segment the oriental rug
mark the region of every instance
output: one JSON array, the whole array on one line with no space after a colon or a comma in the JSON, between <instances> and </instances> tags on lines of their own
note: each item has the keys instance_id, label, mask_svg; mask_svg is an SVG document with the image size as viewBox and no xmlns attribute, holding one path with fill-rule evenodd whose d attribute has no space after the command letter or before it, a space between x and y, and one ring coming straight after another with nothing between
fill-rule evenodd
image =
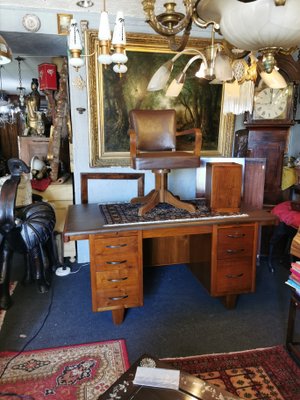
<instances>
[{"instance_id":1,"label":"oriental rug","mask_svg":"<svg viewBox=\"0 0 300 400\"><path fill-rule=\"evenodd\" d=\"M254 400L300 400L300 368L294 361L283 346L275 346L275 347L223 354L216 354L195 356L180 358L174 358L162 359L176 368L187 372L196 376L201 379L225 389L243 399Z\"/></svg>"},{"instance_id":2,"label":"oriental rug","mask_svg":"<svg viewBox=\"0 0 300 400\"><path fill-rule=\"evenodd\" d=\"M0 331L3 324L5 315L6 315L6 310L0 309ZM10 293L11 297L16 287L17 283L18 282L11 282L10 285L9 289Z\"/></svg>"},{"instance_id":3,"label":"oriental rug","mask_svg":"<svg viewBox=\"0 0 300 400\"><path fill-rule=\"evenodd\" d=\"M223 213L213 212L205 205L205 199L196 199L187 201L185 202L193 204L196 206L196 213L191 213L185 210L178 208L166 203L160 203L154 208L142 216L138 216L138 211L141 205L141 204L122 203L108 204L99 204L99 207L106 221L106 227L111 225L115 226L125 224L152 223L182 221L186 221L203 220L221 218L238 217L247 216L247 214L237 213Z\"/></svg>"},{"instance_id":4,"label":"oriental rug","mask_svg":"<svg viewBox=\"0 0 300 400\"><path fill-rule=\"evenodd\" d=\"M129 367L127 352L124 340L114 340L102 342L24 352L20 354L5 352L0 353L0 387L0 398L13 399L22 396L27 396L22 398L38 400L44 399L59 400L95 400L115 382ZM11 392L11 396L3 395Z\"/></svg>"}]
</instances>

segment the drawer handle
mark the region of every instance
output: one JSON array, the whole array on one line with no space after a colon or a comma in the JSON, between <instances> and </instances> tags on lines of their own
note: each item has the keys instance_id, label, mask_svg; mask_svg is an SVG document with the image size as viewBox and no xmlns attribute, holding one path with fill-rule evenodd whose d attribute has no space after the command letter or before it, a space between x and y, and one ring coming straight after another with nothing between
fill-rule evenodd
<instances>
[{"instance_id":1,"label":"drawer handle","mask_svg":"<svg viewBox=\"0 0 300 400\"><path fill-rule=\"evenodd\" d=\"M119 282L124 281L128 279L128 277L123 277L125 278L111 279L106 279L110 282Z\"/></svg>"},{"instance_id":2,"label":"drawer handle","mask_svg":"<svg viewBox=\"0 0 300 400\"><path fill-rule=\"evenodd\" d=\"M227 237L232 238L241 238L247 236L243 233L241 234L227 234Z\"/></svg>"},{"instance_id":3,"label":"drawer handle","mask_svg":"<svg viewBox=\"0 0 300 400\"><path fill-rule=\"evenodd\" d=\"M128 260L124 260L120 261L107 261L106 264L112 265L116 265L126 263L127 261Z\"/></svg>"},{"instance_id":4,"label":"drawer handle","mask_svg":"<svg viewBox=\"0 0 300 400\"><path fill-rule=\"evenodd\" d=\"M128 295L124 295L124 296L113 297L109 297L109 300L116 301L128 298Z\"/></svg>"},{"instance_id":5,"label":"drawer handle","mask_svg":"<svg viewBox=\"0 0 300 400\"><path fill-rule=\"evenodd\" d=\"M235 274L230 274L226 275L226 278L232 279L233 278L239 278L243 276L245 274L243 273L239 273L241 274L237 274L233 275Z\"/></svg>"},{"instance_id":6,"label":"drawer handle","mask_svg":"<svg viewBox=\"0 0 300 400\"><path fill-rule=\"evenodd\" d=\"M241 253L245 251L245 249L228 249L225 251L229 254L236 254Z\"/></svg>"},{"instance_id":7,"label":"drawer handle","mask_svg":"<svg viewBox=\"0 0 300 400\"><path fill-rule=\"evenodd\" d=\"M126 244L120 244L118 245L107 245L106 248L115 249L125 247L128 245Z\"/></svg>"}]
</instances>

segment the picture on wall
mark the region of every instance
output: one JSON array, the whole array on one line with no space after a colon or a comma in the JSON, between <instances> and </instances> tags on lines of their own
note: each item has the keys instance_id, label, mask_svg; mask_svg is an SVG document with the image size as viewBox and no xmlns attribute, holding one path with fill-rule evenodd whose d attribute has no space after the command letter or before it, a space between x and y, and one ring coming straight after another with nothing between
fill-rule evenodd
<instances>
[{"instance_id":1,"label":"picture on wall","mask_svg":"<svg viewBox=\"0 0 300 400\"><path fill-rule=\"evenodd\" d=\"M96 70L96 82L89 81L89 96L92 121L91 128L91 166L110 165L129 165L129 138L128 133L129 125L128 112L133 109L176 109L178 131L200 126L203 135L202 152L221 154L220 147L222 140L224 124L222 113L222 84L212 84L207 80L194 77L200 66L200 59L193 63L187 71L186 80L182 90L178 97L169 97L165 95L166 89L153 92L147 91L148 84L155 71L165 62L171 58L173 54L166 47L165 41L160 48L149 48L149 41L145 41L148 45L134 46L132 39L126 50L128 71L121 76L115 73L111 66L104 68L96 63L91 64ZM183 70L191 55L186 54L179 57L174 66L169 83ZM185 137L177 144L177 148L187 150L193 147L193 135ZM92 80L93 76L91 72L89 75ZM93 88L99 88L96 92Z\"/></svg>"}]
</instances>

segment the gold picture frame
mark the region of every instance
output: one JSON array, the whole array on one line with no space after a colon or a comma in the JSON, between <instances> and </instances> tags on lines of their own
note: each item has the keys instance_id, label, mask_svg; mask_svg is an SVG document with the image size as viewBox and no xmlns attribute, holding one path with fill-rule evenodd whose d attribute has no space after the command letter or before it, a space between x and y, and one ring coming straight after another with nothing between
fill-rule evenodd
<instances>
[{"instance_id":1,"label":"gold picture frame","mask_svg":"<svg viewBox=\"0 0 300 400\"><path fill-rule=\"evenodd\" d=\"M57 26L58 34L61 35L68 35L69 33L69 28L73 15L71 14L57 14Z\"/></svg>"},{"instance_id":2,"label":"gold picture frame","mask_svg":"<svg viewBox=\"0 0 300 400\"><path fill-rule=\"evenodd\" d=\"M155 71L146 72L145 68L134 76L135 84L143 82L142 94L138 93L141 87L135 87L133 92L126 80L131 79L127 73L120 78L113 71L111 65L104 69L97 61L100 50L97 30L86 30L85 35L85 42L86 54L94 54L87 59L88 104L89 117L89 145L90 167L121 166L126 166L130 165L129 148L129 139L123 125L127 126L129 120L122 110L108 114L107 109L111 103L119 101L122 107L124 103L119 98L123 96L128 104L128 109L137 108L142 102L138 98L145 96L148 76L152 75ZM151 62L146 65L153 68L152 58L163 56L170 58L172 54L168 47L165 39L157 35L128 33L126 49L128 57L128 73L130 66L130 56L136 61L140 57L150 57ZM233 143L235 118L233 114L224 115L220 105L220 114L213 117L218 119L218 131L215 135L215 148L210 150L203 150L200 154L207 156L231 156ZM188 47L204 48L210 42L206 39L190 39ZM121 141L128 142L128 152L121 147ZM111 87L118 91L114 98ZM119 79L113 87L112 79ZM118 123L121 115L124 125ZM117 134L119 135L112 144L110 144ZM159 96L156 92L152 92L152 96ZM156 97L152 97L152 102L156 102ZM219 102L223 103L222 94ZM206 85L211 88L217 85ZM111 118L112 124L108 123ZM144 103L141 108L146 107ZM120 145L120 149L115 147Z\"/></svg>"}]
</instances>

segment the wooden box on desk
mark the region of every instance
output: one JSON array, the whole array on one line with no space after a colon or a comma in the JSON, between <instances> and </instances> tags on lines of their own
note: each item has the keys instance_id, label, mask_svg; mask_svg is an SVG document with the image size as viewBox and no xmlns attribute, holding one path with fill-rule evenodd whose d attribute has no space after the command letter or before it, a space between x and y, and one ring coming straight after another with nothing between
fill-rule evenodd
<instances>
[{"instance_id":1,"label":"wooden box on desk","mask_svg":"<svg viewBox=\"0 0 300 400\"><path fill-rule=\"evenodd\" d=\"M212 211L219 212L239 212L241 205L242 181L242 165L237 163L229 162L220 162L210 163L208 162L206 166L206 183L205 194L207 205Z\"/></svg>"}]
</instances>

